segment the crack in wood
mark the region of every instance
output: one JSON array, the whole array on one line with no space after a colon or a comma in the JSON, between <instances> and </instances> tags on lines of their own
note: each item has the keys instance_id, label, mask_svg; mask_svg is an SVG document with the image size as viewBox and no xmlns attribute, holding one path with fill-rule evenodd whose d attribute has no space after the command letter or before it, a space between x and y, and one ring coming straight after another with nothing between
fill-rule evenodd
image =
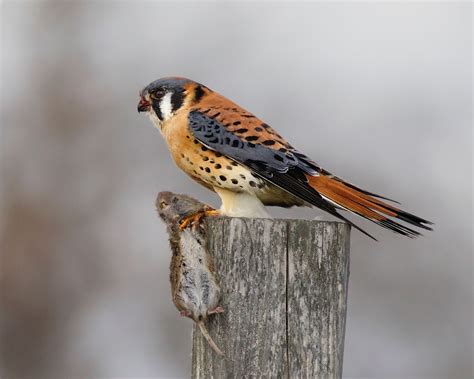
<instances>
[{"instance_id":1,"label":"crack in wood","mask_svg":"<svg viewBox=\"0 0 474 379\"><path fill-rule=\"evenodd\" d=\"M222 305L225 312L210 318L207 326L212 337L225 353L228 359L223 359L215 354L209 347L197 329L193 332L192 378L342 378L342 369L349 269L349 252L350 226L343 223L300 220L220 218L206 219L209 250L214 259L222 291Z\"/></svg>"}]
</instances>

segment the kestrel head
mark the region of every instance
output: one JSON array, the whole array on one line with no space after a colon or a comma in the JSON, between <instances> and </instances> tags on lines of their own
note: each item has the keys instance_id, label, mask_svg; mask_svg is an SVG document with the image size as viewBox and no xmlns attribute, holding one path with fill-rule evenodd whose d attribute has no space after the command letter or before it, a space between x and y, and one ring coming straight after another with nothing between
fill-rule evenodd
<instances>
[{"instance_id":1,"label":"kestrel head","mask_svg":"<svg viewBox=\"0 0 474 379\"><path fill-rule=\"evenodd\" d=\"M163 122L172 117L181 107L185 101L191 89L196 87L197 83L189 79L177 77L169 77L156 80L148 85L140 91L140 100L137 108L139 112L147 112L152 121L158 126Z\"/></svg>"}]
</instances>

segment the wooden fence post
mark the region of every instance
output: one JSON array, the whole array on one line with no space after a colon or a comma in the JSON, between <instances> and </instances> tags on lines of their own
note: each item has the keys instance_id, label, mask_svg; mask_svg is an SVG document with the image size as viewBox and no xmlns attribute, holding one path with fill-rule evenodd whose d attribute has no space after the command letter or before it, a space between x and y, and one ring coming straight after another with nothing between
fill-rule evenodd
<instances>
[{"instance_id":1,"label":"wooden fence post","mask_svg":"<svg viewBox=\"0 0 474 379\"><path fill-rule=\"evenodd\" d=\"M193 331L192 378L337 378L342 378L343 354L349 268L349 252L350 226L344 223L301 220L253 219L219 217L206 219L209 249L214 259L222 290L222 306L225 311L208 319L207 326L213 339L226 355L227 359L217 356L208 345L197 328Z\"/></svg>"}]
</instances>

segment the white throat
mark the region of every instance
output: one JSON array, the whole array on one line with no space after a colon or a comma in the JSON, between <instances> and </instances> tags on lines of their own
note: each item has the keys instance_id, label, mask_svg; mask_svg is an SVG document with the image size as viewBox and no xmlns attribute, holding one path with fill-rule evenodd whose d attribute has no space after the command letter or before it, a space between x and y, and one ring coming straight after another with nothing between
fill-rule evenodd
<instances>
[{"instance_id":1,"label":"white throat","mask_svg":"<svg viewBox=\"0 0 474 379\"><path fill-rule=\"evenodd\" d=\"M161 99L159 105L160 110L162 119L158 118L154 110L150 107L148 114L149 119L150 119L155 127L161 131L162 124L174 115L171 100L172 92L167 92Z\"/></svg>"},{"instance_id":2,"label":"white throat","mask_svg":"<svg viewBox=\"0 0 474 379\"><path fill-rule=\"evenodd\" d=\"M152 123L157 129L161 131L162 121L156 116L155 112L151 107L150 109L147 113L149 118L152 122Z\"/></svg>"},{"instance_id":3,"label":"white throat","mask_svg":"<svg viewBox=\"0 0 474 379\"><path fill-rule=\"evenodd\" d=\"M167 92L163 97L160 102L160 108L163 120L165 121L169 119L173 114L172 104L171 102L172 92Z\"/></svg>"}]
</instances>

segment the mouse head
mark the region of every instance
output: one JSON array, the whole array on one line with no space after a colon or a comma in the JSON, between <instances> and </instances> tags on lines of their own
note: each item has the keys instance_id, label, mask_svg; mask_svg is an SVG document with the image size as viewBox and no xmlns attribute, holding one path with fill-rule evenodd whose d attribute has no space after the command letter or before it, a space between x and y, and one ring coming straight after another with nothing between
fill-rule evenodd
<instances>
[{"instance_id":1,"label":"mouse head","mask_svg":"<svg viewBox=\"0 0 474 379\"><path fill-rule=\"evenodd\" d=\"M166 191L159 193L156 202L156 206L159 215L166 224L173 224L179 222L182 218L193 214L204 209L206 205L186 195L181 195Z\"/></svg>"},{"instance_id":2,"label":"mouse head","mask_svg":"<svg viewBox=\"0 0 474 379\"><path fill-rule=\"evenodd\" d=\"M178 221L179 217L177 213L177 204L179 200L177 196L171 192L165 191L159 193L156 202L156 206L158 213L162 220L166 223L174 223Z\"/></svg>"}]
</instances>

